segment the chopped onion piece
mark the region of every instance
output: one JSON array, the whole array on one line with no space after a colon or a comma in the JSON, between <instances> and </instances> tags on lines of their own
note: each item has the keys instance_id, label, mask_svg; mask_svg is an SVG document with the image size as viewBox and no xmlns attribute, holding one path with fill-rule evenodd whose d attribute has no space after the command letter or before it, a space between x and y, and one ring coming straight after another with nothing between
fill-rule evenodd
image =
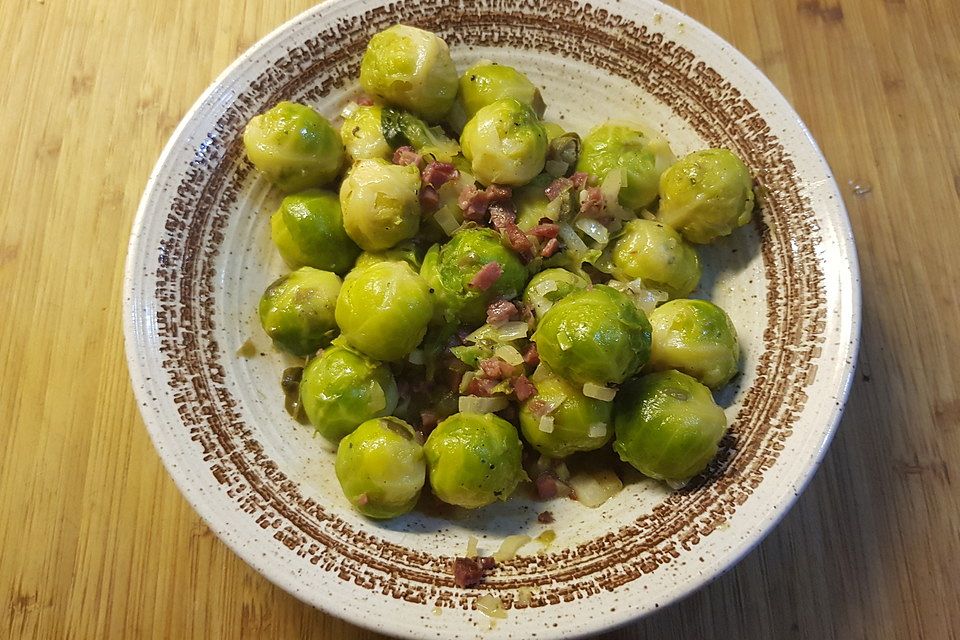
<instances>
[{"instance_id":1,"label":"chopped onion piece","mask_svg":"<svg viewBox=\"0 0 960 640\"><path fill-rule=\"evenodd\" d=\"M604 198L606 210L616 219L628 219L636 217L633 213L620 205L619 200L619 193L624 182L623 168L609 171L599 187Z\"/></svg>"},{"instance_id":2,"label":"chopped onion piece","mask_svg":"<svg viewBox=\"0 0 960 640\"><path fill-rule=\"evenodd\" d=\"M494 351L494 355L511 365L516 366L523 363L523 356L516 348L510 345L500 345Z\"/></svg>"},{"instance_id":3,"label":"chopped onion piece","mask_svg":"<svg viewBox=\"0 0 960 640\"><path fill-rule=\"evenodd\" d=\"M494 329L499 341L506 342L526 337L529 329L527 323L522 321L508 322Z\"/></svg>"},{"instance_id":4,"label":"chopped onion piece","mask_svg":"<svg viewBox=\"0 0 960 640\"><path fill-rule=\"evenodd\" d=\"M559 462L556 467L556 473L559 480L563 481L567 481L570 477L570 473L568 468L564 462Z\"/></svg>"},{"instance_id":5,"label":"chopped onion piece","mask_svg":"<svg viewBox=\"0 0 960 640\"><path fill-rule=\"evenodd\" d=\"M549 378L552 374L548 366L541 361L536 368L530 378L531 382L535 384Z\"/></svg>"},{"instance_id":6,"label":"chopped onion piece","mask_svg":"<svg viewBox=\"0 0 960 640\"><path fill-rule=\"evenodd\" d=\"M605 246L609 241L609 231L598 221L591 218L581 218L574 224L581 230L591 238L598 243Z\"/></svg>"},{"instance_id":7,"label":"chopped onion piece","mask_svg":"<svg viewBox=\"0 0 960 640\"><path fill-rule=\"evenodd\" d=\"M544 170L548 174L555 179L564 175L569 167L569 165L565 162L557 160L549 160L545 163Z\"/></svg>"},{"instance_id":8,"label":"chopped onion piece","mask_svg":"<svg viewBox=\"0 0 960 640\"><path fill-rule=\"evenodd\" d=\"M484 324L464 338L464 342L475 343L487 338L495 338L498 334L496 327L489 324Z\"/></svg>"},{"instance_id":9,"label":"chopped onion piece","mask_svg":"<svg viewBox=\"0 0 960 640\"><path fill-rule=\"evenodd\" d=\"M537 317L541 317L552 307L554 303L543 297L539 297L535 298L531 297L533 308Z\"/></svg>"},{"instance_id":10,"label":"chopped onion piece","mask_svg":"<svg viewBox=\"0 0 960 640\"><path fill-rule=\"evenodd\" d=\"M554 430L554 418L549 415L545 415L541 417L538 427L541 432L548 433L552 433Z\"/></svg>"},{"instance_id":11,"label":"chopped onion piece","mask_svg":"<svg viewBox=\"0 0 960 640\"><path fill-rule=\"evenodd\" d=\"M501 599L491 594L486 594L476 598L476 605L477 609L490 618L507 619L507 611L503 608Z\"/></svg>"},{"instance_id":12,"label":"chopped onion piece","mask_svg":"<svg viewBox=\"0 0 960 640\"><path fill-rule=\"evenodd\" d=\"M575 254L583 255L588 249L586 245L576 232L573 227L566 223L559 223L559 236L566 246L567 249Z\"/></svg>"},{"instance_id":13,"label":"chopped onion piece","mask_svg":"<svg viewBox=\"0 0 960 640\"><path fill-rule=\"evenodd\" d=\"M636 305L648 315L661 303L669 299L669 294L659 290L646 288L641 278L638 278L626 284L626 287L631 293Z\"/></svg>"},{"instance_id":14,"label":"chopped onion piece","mask_svg":"<svg viewBox=\"0 0 960 640\"><path fill-rule=\"evenodd\" d=\"M493 554L493 558L498 562L502 562L513 559L516 555L517 551L533 539L527 535L512 535L505 538L497 551Z\"/></svg>"},{"instance_id":15,"label":"chopped onion piece","mask_svg":"<svg viewBox=\"0 0 960 640\"><path fill-rule=\"evenodd\" d=\"M434 219L445 233L449 236L451 236L460 228L460 224L450 210L448 206L444 206L434 214Z\"/></svg>"},{"instance_id":16,"label":"chopped onion piece","mask_svg":"<svg viewBox=\"0 0 960 640\"><path fill-rule=\"evenodd\" d=\"M535 294L544 295L557 290L557 285L555 280L544 280L534 285L530 290L530 292Z\"/></svg>"},{"instance_id":17,"label":"chopped onion piece","mask_svg":"<svg viewBox=\"0 0 960 640\"><path fill-rule=\"evenodd\" d=\"M472 558L476 558L478 554L477 550L478 540L476 536L471 535L468 539L465 557Z\"/></svg>"},{"instance_id":18,"label":"chopped onion piece","mask_svg":"<svg viewBox=\"0 0 960 640\"><path fill-rule=\"evenodd\" d=\"M508 399L504 396L485 397L471 396L460 396L458 404L459 411L463 413L473 413L482 414L493 413L505 409L509 404Z\"/></svg>"},{"instance_id":19,"label":"chopped onion piece","mask_svg":"<svg viewBox=\"0 0 960 640\"><path fill-rule=\"evenodd\" d=\"M422 365L425 361L425 356L423 350L416 349L410 353L408 357L408 361L413 364Z\"/></svg>"},{"instance_id":20,"label":"chopped onion piece","mask_svg":"<svg viewBox=\"0 0 960 640\"><path fill-rule=\"evenodd\" d=\"M689 483L689 479L680 481L676 480L667 480L666 482L670 488L674 490L678 490L683 488Z\"/></svg>"},{"instance_id":21,"label":"chopped onion piece","mask_svg":"<svg viewBox=\"0 0 960 640\"><path fill-rule=\"evenodd\" d=\"M576 495L576 499L587 507L596 508L621 491L623 486L621 480L611 469L601 469L587 473L579 473L569 479L569 483Z\"/></svg>"},{"instance_id":22,"label":"chopped onion piece","mask_svg":"<svg viewBox=\"0 0 960 640\"><path fill-rule=\"evenodd\" d=\"M590 425L588 429L588 437L593 438L599 438L607 436L607 424L603 422L598 422Z\"/></svg>"},{"instance_id":23,"label":"chopped onion piece","mask_svg":"<svg viewBox=\"0 0 960 640\"><path fill-rule=\"evenodd\" d=\"M583 394L588 397L606 402L609 402L613 400L618 390L588 382L583 385Z\"/></svg>"},{"instance_id":24,"label":"chopped onion piece","mask_svg":"<svg viewBox=\"0 0 960 640\"><path fill-rule=\"evenodd\" d=\"M358 109L359 105L356 101L350 101L343 107L340 113L340 116L345 119L349 117Z\"/></svg>"}]
</instances>

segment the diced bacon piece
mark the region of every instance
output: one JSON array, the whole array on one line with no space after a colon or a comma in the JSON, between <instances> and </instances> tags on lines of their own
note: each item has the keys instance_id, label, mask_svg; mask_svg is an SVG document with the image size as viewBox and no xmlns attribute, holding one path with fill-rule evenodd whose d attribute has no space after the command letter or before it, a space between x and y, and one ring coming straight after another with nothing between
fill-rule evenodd
<instances>
[{"instance_id":1,"label":"diced bacon piece","mask_svg":"<svg viewBox=\"0 0 960 640\"><path fill-rule=\"evenodd\" d=\"M497 230L502 231L510 225L515 223L516 215L512 208L498 203L489 205L488 211L491 223Z\"/></svg>"},{"instance_id":2,"label":"diced bacon piece","mask_svg":"<svg viewBox=\"0 0 960 640\"><path fill-rule=\"evenodd\" d=\"M537 394L537 389L529 379L524 375L520 375L513 379L514 392L518 400L522 402Z\"/></svg>"},{"instance_id":3,"label":"diced bacon piece","mask_svg":"<svg viewBox=\"0 0 960 640\"><path fill-rule=\"evenodd\" d=\"M439 421L438 415L433 410L425 410L420 413L422 427L425 432L432 431L437 425Z\"/></svg>"},{"instance_id":4,"label":"diced bacon piece","mask_svg":"<svg viewBox=\"0 0 960 640\"><path fill-rule=\"evenodd\" d=\"M505 226L504 233L507 244L518 254L525 260L528 261L533 258L533 247L531 241L521 229L515 224L512 223Z\"/></svg>"},{"instance_id":5,"label":"diced bacon piece","mask_svg":"<svg viewBox=\"0 0 960 640\"><path fill-rule=\"evenodd\" d=\"M506 362L498 357L493 357L480 360L478 364L485 377L494 380L503 380L512 377L516 372L516 367Z\"/></svg>"},{"instance_id":6,"label":"diced bacon piece","mask_svg":"<svg viewBox=\"0 0 960 640\"><path fill-rule=\"evenodd\" d=\"M559 242L557 238L551 238L545 243L541 249L540 254L543 257L547 258L553 255L558 250L560 246Z\"/></svg>"},{"instance_id":7,"label":"diced bacon piece","mask_svg":"<svg viewBox=\"0 0 960 640\"><path fill-rule=\"evenodd\" d=\"M547 510L539 513L537 519L539 523L544 524L549 524L554 522L554 517L551 511Z\"/></svg>"},{"instance_id":8,"label":"diced bacon piece","mask_svg":"<svg viewBox=\"0 0 960 640\"><path fill-rule=\"evenodd\" d=\"M552 201L573 187L573 183L570 179L563 177L558 177L545 188L544 192L547 198Z\"/></svg>"},{"instance_id":9,"label":"diced bacon piece","mask_svg":"<svg viewBox=\"0 0 960 640\"><path fill-rule=\"evenodd\" d=\"M507 300L499 299L491 303L487 309L487 323L493 325L499 325L519 318L519 311L514 303Z\"/></svg>"},{"instance_id":10,"label":"diced bacon piece","mask_svg":"<svg viewBox=\"0 0 960 640\"><path fill-rule=\"evenodd\" d=\"M574 188L581 190L589 184L590 175L584 172L576 172L570 176L570 180Z\"/></svg>"},{"instance_id":11,"label":"diced bacon piece","mask_svg":"<svg viewBox=\"0 0 960 640\"><path fill-rule=\"evenodd\" d=\"M537 418L540 418L547 414L551 409L550 405L545 401L539 398L535 398L529 403L528 407L532 415Z\"/></svg>"},{"instance_id":12,"label":"diced bacon piece","mask_svg":"<svg viewBox=\"0 0 960 640\"><path fill-rule=\"evenodd\" d=\"M464 219L475 222L482 222L486 214L486 209L489 204L483 192L479 190L473 185L467 185L461 192L458 198L458 206L464 213Z\"/></svg>"},{"instance_id":13,"label":"diced bacon piece","mask_svg":"<svg viewBox=\"0 0 960 640\"><path fill-rule=\"evenodd\" d=\"M559 232L559 225L551 222L552 223L541 223L534 227L530 231L530 235L540 239L549 239L556 238Z\"/></svg>"},{"instance_id":14,"label":"diced bacon piece","mask_svg":"<svg viewBox=\"0 0 960 640\"><path fill-rule=\"evenodd\" d=\"M490 397L493 393L493 388L500 382L497 380L490 379L480 376L476 376L471 379L466 391L468 395L472 395L480 397Z\"/></svg>"},{"instance_id":15,"label":"diced bacon piece","mask_svg":"<svg viewBox=\"0 0 960 640\"><path fill-rule=\"evenodd\" d=\"M523 355L523 362L527 365L536 367L540 362L538 351L535 343L531 343L525 351Z\"/></svg>"},{"instance_id":16,"label":"diced bacon piece","mask_svg":"<svg viewBox=\"0 0 960 640\"><path fill-rule=\"evenodd\" d=\"M545 473L538 476L535 481L535 484L539 498L544 500L556 497L558 489L556 479L550 474Z\"/></svg>"},{"instance_id":17,"label":"diced bacon piece","mask_svg":"<svg viewBox=\"0 0 960 640\"><path fill-rule=\"evenodd\" d=\"M419 195L420 206L423 211L429 213L436 211L439 205L439 193L432 185L425 185L421 187Z\"/></svg>"},{"instance_id":18,"label":"diced bacon piece","mask_svg":"<svg viewBox=\"0 0 960 640\"><path fill-rule=\"evenodd\" d=\"M361 106L373 106L374 102L372 98L364 94L356 99L356 103Z\"/></svg>"},{"instance_id":19,"label":"diced bacon piece","mask_svg":"<svg viewBox=\"0 0 960 640\"><path fill-rule=\"evenodd\" d=\"M483 569L476 559L463 557L459 557L454 560L452 570L455 584L461 588L466 588L474 586L480 583L483 578Z\"/></svg>"},{"instance_id":20,"label":"diced bacon piece","mask_svg":"<svg viewBox=\"0 0 960 640\"><path fill-rule=\"evenodd\" d=\"M485 192L490 203L500 203L509 201L512 197L512 188L508 186L495 184L492 184L486 188Z\"/></svg>"},{"instance_id":21,"label":"diced bacon piece","mask_svg":"<svg viewBox=\"0 0 960 640\"><path fill-rule=\"evenodd\" d=\"M422 171L422 179L423 183L437 189L448 181L459 178L459 172L453 164L442 162L430 162Z\"/></svg>"},{"instance_id":22,"label":"diced bacon piece","mask_svg":"<svg viewBox=\"0 0 960 640\"><path fill-rule=\"evenodd\" d=\"M414 165L419 167L422 163L422 156L414 150L413 147L407 146L402 146L395 149L392 160L394 164L401 165Z\"/></svg>"},{"instance_id":23,"label":"diced bacon piece","mask_svg":"<svg viewBox=\"0 0 960 640\"><path fill-rule=\"evenodd\" d=\"M494 261L486 264L479 270L469 283L470 286L483 291L490 289L499 279L503 275L503 270L499 263Z\"/></svg>"},{"instance_id":24,"label":"diced bacon piece","mask_svg":"<svg viewBox=\"0 0 960 640\"><path fill-rule=\"evenodd\" d=\"M606 208L603 194L599 187L588 187L581 198L580 215L586 217L600 220L604 218L604 213Z\"/></svg>"}]
</instances>

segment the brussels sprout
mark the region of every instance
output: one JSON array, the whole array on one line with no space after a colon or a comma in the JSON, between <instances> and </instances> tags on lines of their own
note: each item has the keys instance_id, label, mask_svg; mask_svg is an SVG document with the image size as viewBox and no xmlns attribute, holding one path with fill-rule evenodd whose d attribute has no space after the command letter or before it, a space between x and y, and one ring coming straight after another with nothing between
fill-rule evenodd
<instances>
[{"instance_id":1,"label":"brussels sprout","mask_svg":"<svg viewBox=\"0 0 960 640\"><path fill-rule=\"evenodd\" d=\"M396 109L384 108L382 119L382 132L389 144L394 148L406 145L411 146L422 155L430 159L444 162L451 162L460 152L459 144L447 136L440 127L429 127L425 122L413 115Z\"/></svg>"},{"instance_id":2,"label":"brussels sprout","mask_svg":"<svg viewBox=\"0 0 960 640\"><path fill-rule=\"evenodd\" d=\"M389 416L366 421L341 440L337 452L335 467L336 475L346 497L357 510L368 517L381 519L395 517L411 511L416 504L425 481L426 468L423 449L413 428L402 420Z\"/></svg>"},{"instance_id":3,"label":"brussels sprout","mask_svg":"<svg viewBox=\"0 0 960 640\"><path fill-rule=\"evenodd\" d=\"M528 271L516 254L502 244L499 234L488 228L473 228L460 230L443 246L435 245L426 253L420 273L433 291L436 317L453 323L478 324L483 322L488 304L498 297L513 298L522 290L528 278ZM498 279L484 290L472 284L478 273L489 263L496 263L502 271Z\"/></svg>"},{"instance_id":4,"label":"brussels sprout","mask_svg":"<svg viewBox=\"0 0 960 640\"><path fill-rule=\"evenodd\" d=\"M271 217L271 236L285 262L292 268L307 266L342 274L348 271L361 251L348 236L344 228L339 200L336 194L321 190L308 190L284 197L279 208Z\"/></svg>"},{"instance_id":5,"label":"brussels sprout","mask_svg":"<svg viewBox=\"0 0 960 640\"><path fill-rule=\"evenodd\" d=\"M344 120L340 130L340 135L347 153L353 160L372 159L376 158L387 159L392 157L393 149L386 139L382 129L382 120L383 108L378 105L360 105L355 108Z\"/></svg>"},{"instance_id":6,"label":"brussels sprout","mask_svg":"<svg viewBox=\"0 0 960 640\"><path fill-rule=\"evenodd\" d=\"M416 246L411 242L404 242L390 249L380 252L362 252L354 264L354 269L357 270L382 262L398 261L407 263L416 271L420 270L421 261L420 254Z\"/></svg>"},{"instance_id":7,"label":"brussels sprout","mask_svg":"<svg viewBox=\"0 0 960 640\"><path fill-rule=\"evenodd\" d=\"M479 508L500 499L505 501L526 477L521 465L522 446L515 428L508 422L492 414L457 413L442 421L429 436L424 447L431 486L435 495L442 501L467 508Z\"/></svg>"},{"instance_id":8,"label":"brussels sprout","mask_svg":"<svg viewBox=\"0 0 960 640\"><path fill-rule=\"evenodd\" d=\"M389 415L395 410L398 400L398 390L393 376L388 368L350 349L340 346L332 346L310 361L303 371L300 387L301 404L310 422L322 436L334 443L351 432L360 424L370 419Z\"/></svg>"},{"instance_id":9,"label":"brussels sprout","mask_svg":"<svg viewBox=\"0 0 960 640\"><path fill-rule=\"evenodd\" d=\"M458 81L457 73L446 43L438 36L430 32L406 25L394 25L372 37L362 58L360 72L360 83L365 91L390 103L412 111L430 122L437 122L449 111L456 97Z\"/></svg>"},{"instance_id":10,"label":"brussels sprout","mask_svg":"<svg viewBox=\"0 0 960 640\"><path fill-rule=\"evenodd\" d=\"M516 212L516 223L523 231L528 232L539 224L541 219L546 218L554 219L558 215L550 209L550 202L545 194L545 190L555 178L546 173L542 173L531 180L528 184L513 190L513 201Z\"/></svg>"},{"instance_id":11,"label":"brussels sprout","mask_svg":"<svg viewBox=\"0 0 960 640\"><path fill-rule=\"evenodd\" d=\"M624 169L625 180L621 185L618 198L619 204L636 212L656 200L658 189L658 182L662 173L675 159L666 142L661 138L648 135L634 125L607 123L594 128L583 140L582 149L576 169L594 175L602 182L610 171L616 169Z\"/></svg>"},{"instance_id":12,"label":"brussels sprout","mask_svg":"<svg viewBox=\"0 0 960 640\"><path fill-rule=\"evenodd\" d=\"M504 99L492 103L482 108L467 122L461 135L460 142L464 156L471 162L472 172L480 182L488 185L494 183L518 186L527 183L543 170L547 151L547 135L532 108L513 99Z\"/></svg>"},{"instance_id":13,"label":"brussels sprout","mask_svg":"<svg viewBox=\"0 0 960 640\"><path fill-rule=\"evenodd\" d=\"M541 359L558 375L579 383L592 382L596 384L620 383L638 372L649 358L651 338L650 322L626 294L604 285L598 285L591 288L571 293L555 304L543 315L532 338L536 344Z\"/></svg>"},{"instance_id":14,"label":"brussels sprout","mask_svg":"<svg viewBox=\"0 0 960 640\"><path fill-rule=\"evenodd\" d=\"M248 159L277 187L288 193L325 185L333 181L341 171L344 158L344 149L337 132L323 116L307 106L290 102L281 102L270 110L251 119L243 133L243 140Z\"/></svg>"},{"instance_id":15,"label":"brussels sprout","mask_svg":"<svg viewBox=\"0 0 960 640\"><path fill-rule=\"evenodd\" d=\"M702 244L709 243L719 237L729 235L735 229L749 223L754 205L754 196L751 176L746 166L735 154L725 149L709 149L690 153L662 174L660 181L660 202L657 216L659 220L679 231L688 241Z\"/></svg>"},{"instance_id":16,"label":"brussels sprout","mask_svg":"<svg viewBox=\"0 0 960 640\"><path fill-rule=\"evenodd\" d=\"M259 305L259 317L264 330L278 347L299 356L307 356L328 345L338 332L333 312L341 285L341 279L331 272L304 267L274 281L262 295Z\"/></svg>"},{"instance_id":17,"label":"brussels sprout","mask_svg":"<svg viewBox=\"0 0 960 640\"><path fill-rule=\"evenodd\" d=\"M551 268L540 272L532 277L527 286L523 296L523 302L532 308L535 315L539 318L555 303L575 291L584 289L591 284L590 280L584 276L561 268Z\"/></svg>"},{"instance_id":18,"label":"brussels sprout","mask_svg":"<svg viewBox=\"0 0 960 640\"><path fill-rule=\"evenodd\" d=\"M416 235L420 219L419 191L421 182L419 170L413 165L400 166L389 163L381 159L370 159L357 162L342 183L340 191L340 202L343 214L343 222L347 235L364 250L373 252L385 250Z\"/></svg>"},{"instance_id":19,"label":"brussels sprout","mask_svg":"<svg viewBox=\"0 0 960 640\"><path fill-rule=\"evenodd\" d=\"M740 352L736 330L728 315L717 305L704 300L678 299L667 303L654 310L650 317L653 339L649 367L655 371L677 369L695 378L708 387L716 389L727 383L738 371Z\"/></svg>"},{"instance_id":20,"label":"brussels sprout","mask_svg":"<svg viewBox=\"0 0 960 640\"><path fill-rule=\"evenodd\" d=\"M615 404L615 427L616 437L614 448L620 458L647 476L675 483L683 483L704 470L717 453L719 443L727 428L727 421L723 410L716 405L709 390L689 376L677 371L666 371L647 375L629 382L619 391Z\"/></svg>"},{"instance_id":21,"label":"brussels sprout","mask_svg":"<svg viewBox=\"0 0 960 640\"><path fill-rule=\"evenodd\" d=\"M545 167L546 172L554 178L570 174L577 164L581 152L582 144L580 136L576 133L564 133L556 137L551 137L549 141Z\"/></svg>"},{"instance_id":22,"label":"brussels sprout","mask_svg":"<svg viewBox=\"0 0 960 640\"><path fill-rule=\"evenodd\" d=\"M433 303L427 283L406 262L381 262L349 273L344 280L336 305L335 317L344 338L351 346L373 358L386 361L396 361L408 355L422 341L433 312Z\"/></svg>"},{"instance_id":23,"label":"brussels sprout","mask_svg":"<svg viewBox=\"0 0 960 640\"><path fill-rule=\"evenodd\" d=\"M552 375L536 382L537 394L522 403L519 415L520 426L525 440L541 453L552 458L562 458L577 452L595 450L609 442L613 431L611 419L613 404L585 396L580 388L558 377ZM545 404L555 407L544 420L540 410Z\"/></svg>"},{"instance_id":24,"label":"brussels sprout","mask_svg":"<svg viewBox=\"0 0 960 640\"><path fill-rule=\"evenodd\" d=\"M459 80L459 92L457 100L467 121L481 109L499 100L510 98L529 106L538 117L542 117L546 108L539 90L524 74L509 66L484 61L476 64L466 70Z\"/></svg>"},{"instance_id":25,"label":"brussels sprout","mask_svg":"<svg viewBox=\"0 0 960 640\"><path fill-rule=\"evenodd\" d=\"M696 287L700 279L701 271L698 253L674 229L658 222L644 219L636 219L628 222L612 248L612 263L628 279L640 278L646 287L666 292L673 298L689 295Z\"/></svg>"}]
</instances>

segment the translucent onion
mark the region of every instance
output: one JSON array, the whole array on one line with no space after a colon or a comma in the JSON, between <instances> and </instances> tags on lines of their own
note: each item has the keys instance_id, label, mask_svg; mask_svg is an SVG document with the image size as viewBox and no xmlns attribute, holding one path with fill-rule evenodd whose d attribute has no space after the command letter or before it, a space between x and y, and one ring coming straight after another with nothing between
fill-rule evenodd
<instances>
[{"instance_id":1,"label":"translucent onion","mask_svg":"<svg viewBox=\"0 0 960 640\"><path fill-rule=\"evenodd\" d=\"M555 469L558 479L562 481L566 481L570 479L571 475L568 468L564 462L561 462L556 465Z\"/></svg>"},{"instance_id":2,"label":"translucent onion","mask_svg":"<svg viewBox=\"0 0 960 640\"><path fill-rule=\"evenodd\" d=\"M471 535L468 539L465 557L470 558L474 558L478 556L477 550L478 540L476 536Z\"/></svg>"},{"instance_id":3,"label":"translucent onion","mask_svg":"<svg viewBox=\"0 0 960 640\"><path fill-rule=\"evenodd\" d=\"M555 280L542 280L530 289L531 293L542 295L544 295L557 290L557 285Z\"/></svg>"},{"instance_id":4,"label":"translucent onion","mask_svg":"<svg viewBox=\"0 0 960 640\"><path fill-rule=\"evenodd\" d=\"M577 255L581 255L587 252L588 248L587 246L572 227L567 223L559 223L559 236L564 243L567 249Z\"/></svg>"},{"instance_id":5,"label":"translucent onion","mask_svg":"<svg viewBox=\"0 0 960 640\"><path fill-rule=\"evenodd\" d=\"M581 218L576 221L575 226L581 230L587 235L602 246L606 246L609 241L609 231L598 221L591 218Z\"/></svg>"},{"instance_id":6,"label":"translucent onion","mask_svg":"<svg viewBox=\"0 0 960 640\"><path fill-rule=\"evenodd\" d=\"M599 438L607 436L607 424L603 422L598 422L590 425L588 429L588 437L593 438Z\"/></svg>"},{"instance_id":7,"label":"translucent onion","mask_svg":"<svg viewBox=\"0 0 960 640\"><path fill-rule=\"evenodd\" d=\"M425 356L423 350L417 349L410 353L408 357L408 361L413 364L420 365L424 364L425 360Z\"/></svg>"},{"instance_id":8,"label":"translucent onion","mask_svg":"<svg viewBox=\"0 0 960 640\"><path fill-rule=\"evenodd\" d=\"M345 119L350 117L359 107L358 103L354 101L350 101L343 107L340 113L340 116Z\"/></svg>"},{"instance_id":9,"label":"translucent onion","mask_svg":"<svg viewBox=\"0 0 960 640\"><path fill-rule=\"evenodd\" d=\"M633 213L623 207L619 204L619 193L622 187L624 180L623 169L610 170L599 187L604 198L607 212L613 217L617 219L630 219L636 217Z\"/></svg>"},{"instance_id":10,"label":"translucent onion","mask_svg":"<svg viewBox=\"0 0 960 640\"><path fill-rule=\"evenodd\" d=\"M587 507L594 508L598 507L622 490L623 486L621 481L613 471L608 469L600 469L595 471L579 473L569 479L569 483L576 495L576 499Z\"/></svg>"},{"instance_id":11,"label":"translucent onion","mask_svg":"<svg viewBox=\"0 0 960 640\"><path fill-rule=\"evenodd\" d=\"M541 417L538 427L541 432L548 433L552 433L554 430L554 418L549 415L545 415Z\"/></svg>"},{"instance_id":12,"label":"translucent onion","mask_svg":"<svg viewBox=\"0 0 960 640\"><path fill-rule=\"evenodd\" d=\"M507 619L507 611L503 608L501 599L491 594L486 594L476 598L476 606L478 610L490 618L503 619Z\"/></svg>"},{"instance_id":13,"label":"translucent onion","mask_svg":"<svg viewBox=\"0 0 960 640\"><path fill-rule=\"evenodd\" d=\"M511 535L504 539L499 548L492 556L498 562L502 562L513 559L516 555L518 550L533 539L527 535Z\"/></svg>"},{"instance_id":14,"label":"translucent onion","mask_svg":"<svg viewBox=\"0 0 960 640\"><path fill-rule=\"evenodd\" d=\"M515 366L519 365L523 363L523 356L516 348L510 345L500 345L494 351L494 356L498 357L509 364Z\"/></svg>"},{"instance_id":15,"label":"translucent onion","mask_svg":"<svg viewBox=\"0 0 960 640\"><path fill-rule=\"evenodd\" d=\"M588 397L606 402L612 401L616 395L617 391L616 389L611 388L595 384L595 383L588 382L583 385L583 394Z\"/></svg>"},{"instance_id":16,"label":"translucent onion","mask_svg":"<svg viewBox=\"0 0 960 640\"><path fill-rule=\"evenodd\" d=\"M448 236L452 236L460 227L460 223L446 205L434 214L434 219L441 228Z\"/></svg>"},{"instance_id":17,"label":"translucent onion","mask_svg":"<svg viewBox=\"0 0 960 640\"><path fill-rule=\"evenodd\" d=\"M508 322L494 329L499 341L506 342L518 339L524 338L528 335L529 328L526 322L520 321Z\"/></svg>"},{"instance_id":18,"label":"translucent onion","mask_svg":"<svg viewBox=\"0 0 960 640\"><path fill-rule=\"evenodd\" d=\"M459 396L458 408L461 413L471 413L482 414L493 413L505 409L509 404L508 399L504 396L485 397L473 396Z\"/></svg>"}]
</instances>

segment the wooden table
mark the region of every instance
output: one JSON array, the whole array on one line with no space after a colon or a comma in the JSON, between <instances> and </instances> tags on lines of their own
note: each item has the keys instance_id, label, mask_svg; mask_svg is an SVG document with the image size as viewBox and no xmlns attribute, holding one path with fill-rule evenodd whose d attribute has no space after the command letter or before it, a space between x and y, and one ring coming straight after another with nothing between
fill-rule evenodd
<instances>
[{"instance_id":1,"label":"wooden table","mask_svg":"<svg viewBox=\"0 0 960 640\"><path fill-rule=\"evenodd\" d=\"M166 138L201 91L237 55L281 22L312 5L311 0L205 1L10 0L0 3L0 361L0 638L260 637L303 638L376 637L304 605L260 577L214 537L178 493L150 443L132 396L123 353L120 300L127 237L141 191ZM951 0L675 0L675 5L720 33L760 66L794 104L825 151L844 193L859 247L863 281L863 341L857 377L839 435L812 484L780 526L734 570L688 599L608 638L960 638L960 255L960 2Z\"/></svg>"}]
</instances>

